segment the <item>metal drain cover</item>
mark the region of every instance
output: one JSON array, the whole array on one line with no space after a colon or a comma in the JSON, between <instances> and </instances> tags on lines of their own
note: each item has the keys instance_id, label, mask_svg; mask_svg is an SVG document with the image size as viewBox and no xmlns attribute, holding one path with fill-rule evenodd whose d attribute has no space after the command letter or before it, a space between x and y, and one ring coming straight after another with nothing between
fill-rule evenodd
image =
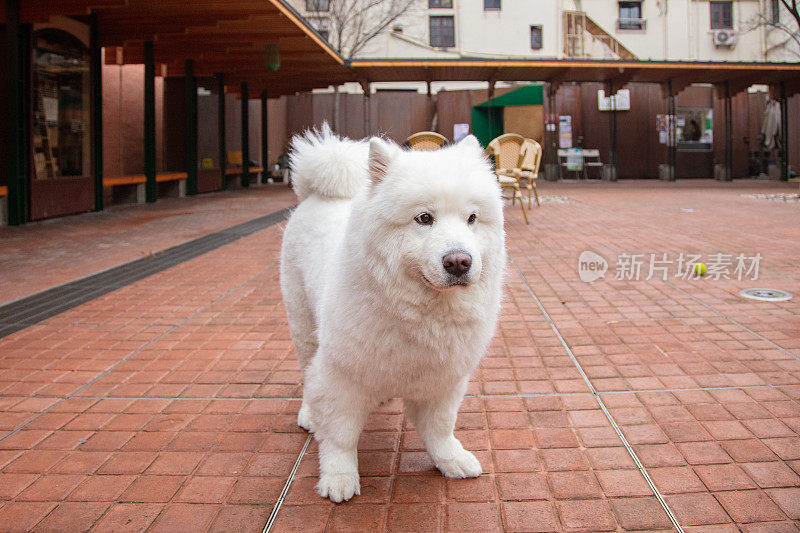
<instances>
[{"instance_id":1,"label":"metal drain cover","mask_svg":"<svg viewBox=\"0 0 800 533\"><path fill-rule=\"evenodd\" d=\"M786 301L792 299L793 295L787 292L775 289L763 288L754 288L750 289L744 289L738 293L745 298L763 301Z\"/></svg>"}]
</instances>

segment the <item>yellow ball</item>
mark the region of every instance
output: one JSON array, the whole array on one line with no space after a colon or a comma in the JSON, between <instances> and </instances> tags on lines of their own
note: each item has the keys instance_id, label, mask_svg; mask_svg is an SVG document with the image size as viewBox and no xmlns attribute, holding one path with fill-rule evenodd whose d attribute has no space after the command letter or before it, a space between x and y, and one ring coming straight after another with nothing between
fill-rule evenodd
<instances>
[{"instance_id":1,"label":"yellow ball","mask_svg":"<svg viewBox=\"0 0 800 533\"><path fill-rule=\"evenodd\" d=\"M700 276L704 276L707 272L707 266L703 263L696 263L693 267L693 271L695 275Z\"/></svg>"}]
</instances>

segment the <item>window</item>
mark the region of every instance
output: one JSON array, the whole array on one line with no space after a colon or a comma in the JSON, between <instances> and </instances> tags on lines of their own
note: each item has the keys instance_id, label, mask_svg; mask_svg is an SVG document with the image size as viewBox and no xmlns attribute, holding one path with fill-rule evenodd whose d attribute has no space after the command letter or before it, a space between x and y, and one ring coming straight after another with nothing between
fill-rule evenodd
<instances>
[{"instance_id":1,"label":"window","mask_svg":"<svg viewBox=\"0 0 800 533\"><path fill-rule=\"evenodd\" d=\"M538 50L542 49L542 25L530 25L531 49Z\"/></svg>"},{"instance_id":2,"label":"window","mask_svg":"<svg viewBox=\"0 0 800 533\"><path fill-rule=\"evenodd\" d=\"M484 0L484 10L500 10L501 8L501 0Z\"/></svg>"},{"instance_id":3,"label":"window","mask_svg":"<svg viewBox=\"0 0 800 533\"><path fill-rule=\"evenodd\" d=\"M53 179L72 176L89 176L91 172L90 71L90 51L79 39L64 31L55 29L43 29L33 32L32 82L33 86L33 114L32 135L34 172L37 180Z\"/></svg>"},{"instance_id":4,"label":"window","mask_svg":"<svg viewBox=\"0 0 800 533\"><path fill-rule=\"evenodd\" d=\"M732 0L726 1L710 1L710 29L732 29L733 26Z\"/></svg>"},{"instance_id":5,"label":"window","mask_svg":"<svg viewBox=\"0 0 800 533\"><path fill-rule=\"evenodd\" d=\"M455 47L454 20L454 16L430 16L430 45L434 47Z\"/></svg>"},{"instance_id":6,"label":"window","mask_svg":"<svg viewBox=\"0 0 800 533\"><path fill-rule=\"evenodd\" d=\"M311 12L325 12L329 11L329 0L306 0L306 11Z\"/></svg>"},{"instance_id":7,"label":"window","mask_svg":"<svg viewBox=\"0 0 800 533\"><path fill-rule=\"evenodd\" d=\"M429 8L433 9L434 8L453 8L452 0L429 0Z\"/></svg>"},{"instance_id":8,"label":"window","mask_svg":"<svg viewBox=\"0 0 800 533\"><path fill-rule=\"evenodd\" d=\"M308 19L312 26L320 36L321 36L327 41L329 37L329 23L328 19L324 18L310 18Z\"/></svg>"},{"instance_id":9,"label":"window","mask_svg":"<svg viewBox=\"0 0 800 533\"><path fill-rule=\"evenodd\" d=\"M645 24L642 18L641 1L619 1L619 12L618 29L625 30L642 30L645 28Z\"/></svg>"}]
</instances>

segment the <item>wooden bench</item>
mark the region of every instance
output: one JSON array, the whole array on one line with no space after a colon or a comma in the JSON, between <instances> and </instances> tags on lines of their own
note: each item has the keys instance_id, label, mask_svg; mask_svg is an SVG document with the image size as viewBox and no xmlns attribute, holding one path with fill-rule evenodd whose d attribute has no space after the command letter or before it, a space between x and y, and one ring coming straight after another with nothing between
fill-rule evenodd
<instances>
[{"instance_id":1,"label":"wooden bench","mask_svg":"<svg viewBox=\"0 0 800 533\"><path fill-rule=\"evenodd\" d=\"M8 194L8 190L7 186L0 186L0 226L7 225L8 223L8 202L7 198Z\"/></svg>"},{"instance_id":2,"label":"wooden bench","mask_svg":"<svg viewBox=\"0 0 800 533\"><path fill-rule=\"evenodd\" d=\"M117 177L103 177L103 187L111 187L114 198L114 203L144 203L146 199L145 192L146 176L143 174ZM186 180L188 176L186 172L165 172L156 174L156 180L157 184L169 184L164 187L159 187L159 196L183 197L186 193Z\"/></svg>"},{"instance_id":3,"label":"wooden bench","mask_svg":"<svg viewBox=\"0 0 800 533\"><path fill-rule=\"evenodd\" d=\"M243 171L243 155L242 151L232 151L226 153L226 161L227 163L225 173L226 176L240 175ZM263 172L264 168L261 166L249 166L249 172L256 175ZM259 183L258 177L255 183Z\"/></svg>"}]
</instances>

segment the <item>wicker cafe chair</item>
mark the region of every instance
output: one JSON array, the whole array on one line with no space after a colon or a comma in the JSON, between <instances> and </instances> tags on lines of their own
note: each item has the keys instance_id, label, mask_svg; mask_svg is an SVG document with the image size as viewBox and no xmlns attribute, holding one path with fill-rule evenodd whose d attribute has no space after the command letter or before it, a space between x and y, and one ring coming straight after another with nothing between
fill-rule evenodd
<instances>
[{"instance_id":1,"label":"wicker cafe chair","mask_svg":"<svg viewBox=\"0 0 800 533\"><path fill-rule=\"evenodd\" d=\"M536 181L538 177L542 154L542 149L540 144L533 139L525 138L522 145L522 155L517 174L517 179L525 179L526 182L524 186L528 191L528 209L531 209L531 193L532 191L536 199L537 207L541 205L536 187Z\"/></svg>"},{"instance_id":2,"label":"wicker cafe chair","mask_svg":"<svg viewBox=\"0 0 800 533\"><path fill-rule=\"evenodd\" d=\"M501 135L490 142L486 149L487 153L494 158L495 168L495 173L502 189L512 189L512 206L518 197L519 198L525 222L529 223L519 183L520 162L523 154L522 149L524 138L518 134L509 133Z\"/></svg>"},{"instance_id":3,"label":"wicker cafe chair","mask_svg":"<svg viewBox=\"0 0 800 533\"><path fill-rule=\"evenodd\" d=\"M445 137L437 133L428 131L424 131L413 134L407 138L407 142L411 148L415 150L428 151L436 150L442 147L447 141Z\"/></svg>"}]
</instances>

